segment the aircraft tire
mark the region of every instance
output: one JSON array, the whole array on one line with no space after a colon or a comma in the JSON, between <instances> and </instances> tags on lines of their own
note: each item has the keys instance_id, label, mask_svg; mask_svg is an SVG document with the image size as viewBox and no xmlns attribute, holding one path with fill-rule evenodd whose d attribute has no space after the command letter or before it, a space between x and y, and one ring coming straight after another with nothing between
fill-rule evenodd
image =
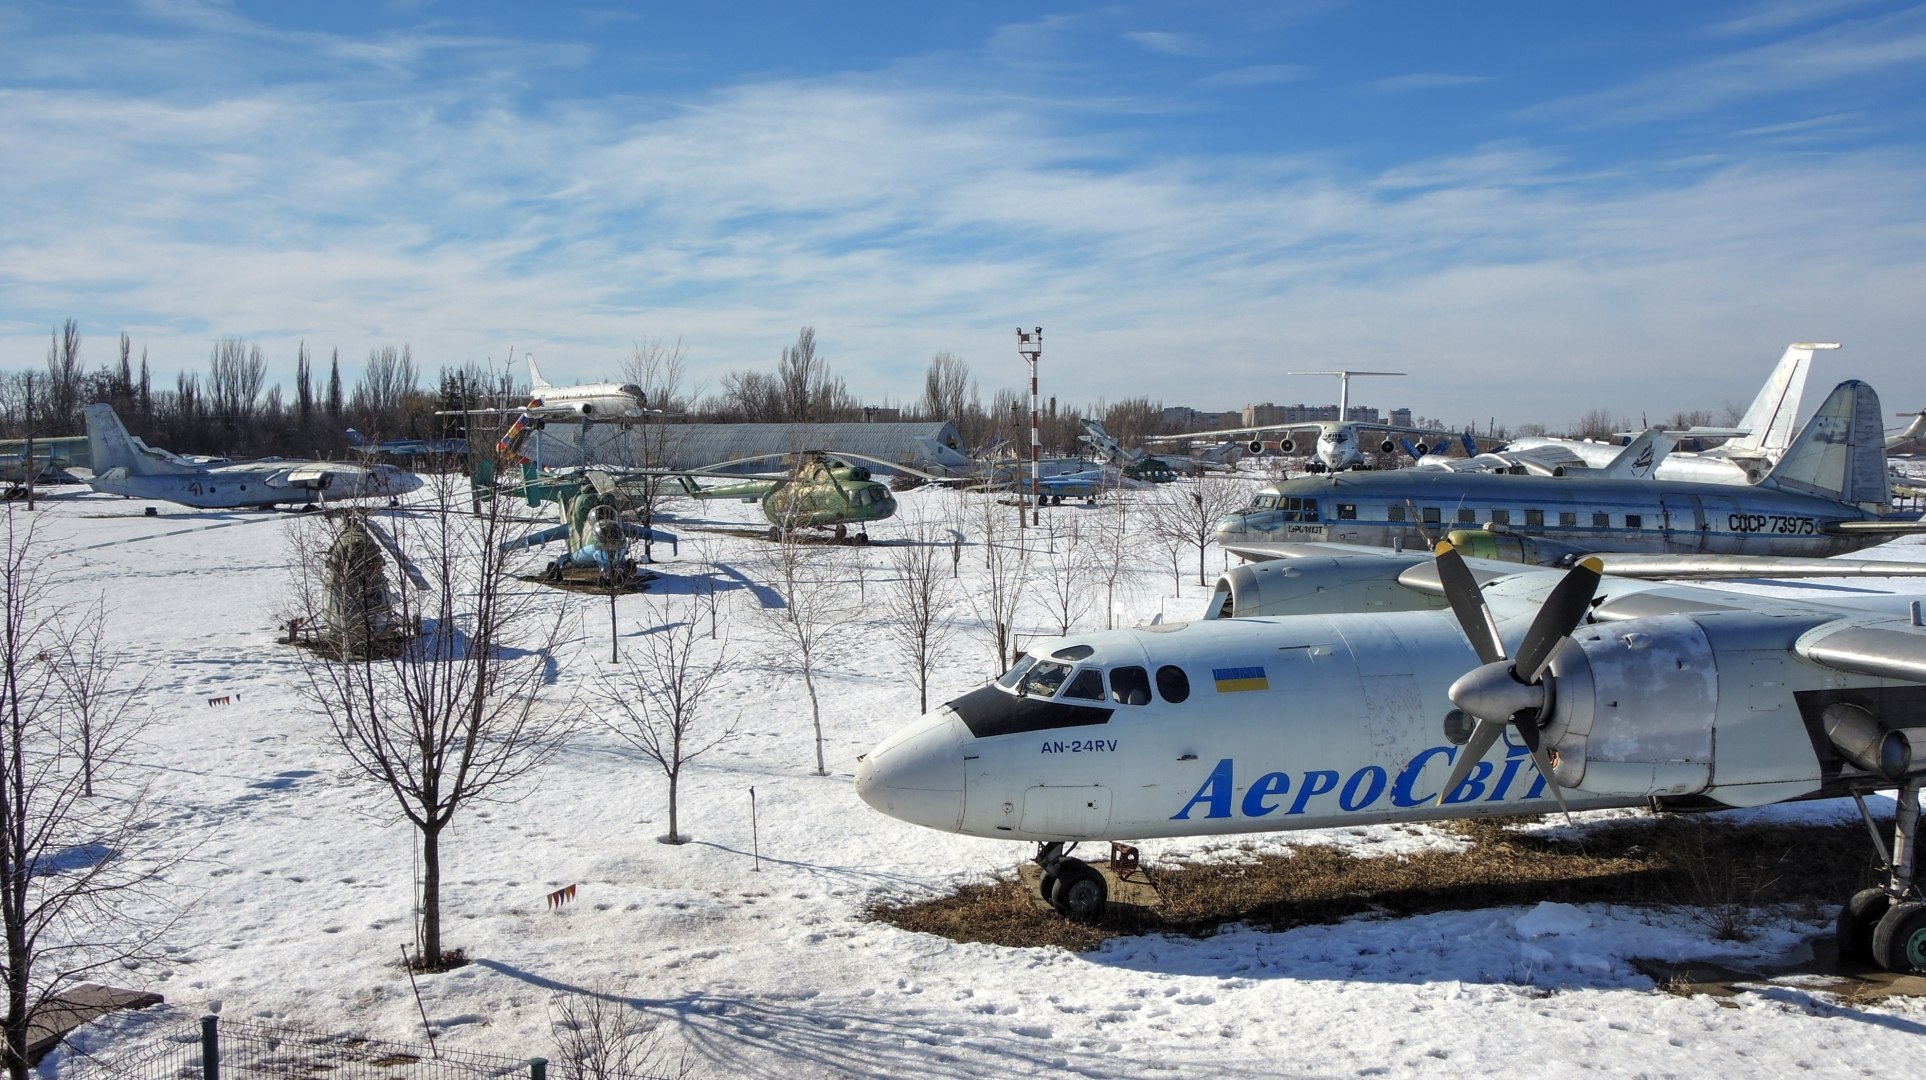
<instances>
[{"instance_id":1,"label":"aircraft tire","mask_svg":"<svg viewBox=\"0 0 1926 1080\"><path fill-rule=\"evenodd\" d=\"M1046 870L1041 875L1039 891L1043 900L1054 904L1053 896L1057 878L1054 872Z\"/></svg>"},{"instance_id":2,"label":"aircraft tire","mask_svg":"<svg viewBox=\"0 0 1926 1080\"><path fill-rule=\"evenodd\" d=\"M1064 859L1059 864L1059 873L1052 894L1052 905L1064 916L1080 922L1095 922L1102 917L1107 899L1107 885L1100 873L1078 859Z\"/></svg>"},{"instance_id":3,"label":"aircraft tire","mask_svg":"<svg viewBox=\"0 0 1926 1080\"><path fill-rule=\"evenodd\" d=\"M1840 958L1869 962L1873 959L1872 941L1876 925L1892 905L1892 897L1882 888L1868 888L1855 893L1841 908L1835 920L1835 940Z\"/></svg>"},{"instance_id":4,"label":"aircraft tire","mask_svg":"<svg viewBox=\"0 0 1926 1080\"><path fill-rule=\"evenodd\" d=\"M1879 919L1872 936L1873 959L1884 969L1896 973L1926 971L1926 903L1904 902L1895 904Z\"/></svg>"}]
</instances>

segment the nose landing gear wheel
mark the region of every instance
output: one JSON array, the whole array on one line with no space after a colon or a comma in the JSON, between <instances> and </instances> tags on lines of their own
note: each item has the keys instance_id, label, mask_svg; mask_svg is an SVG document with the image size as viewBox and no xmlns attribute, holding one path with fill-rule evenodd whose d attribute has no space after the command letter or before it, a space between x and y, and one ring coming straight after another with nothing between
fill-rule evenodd
<instances>
[{"instance_id":1,"label":"nose landing gear wheel","mask_svg":"<svg viewBox=\"0 0 1926 1080\"><path fill-rule=\"evenodd\" d=\"M1062 915L1079 921L1094 922L1102 917L1107 899L1107 886L1101 874L1080 860L1064 859L1059 863L1057 878L1050 897L1051 903Z\"/></svg>"}]
</instances>

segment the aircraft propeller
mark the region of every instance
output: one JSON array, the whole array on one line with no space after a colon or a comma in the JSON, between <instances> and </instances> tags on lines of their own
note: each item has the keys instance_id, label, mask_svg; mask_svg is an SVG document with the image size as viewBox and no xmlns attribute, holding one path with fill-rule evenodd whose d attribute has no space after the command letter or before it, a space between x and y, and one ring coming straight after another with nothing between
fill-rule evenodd
<instances>
[{"instance_id":1,"label":"aircraft propeller","mask_svg":"<svg viewBox=\"0 0 1926 1080\"><path fill-rule=\"evenodd\" d=\"M1462 556L1448 540L1435 547L1437 571L1447 600L1483 665L1457 679L1447 691L1452 701L1476 722L1439 796L1439 804L1465 780L1508 724L1515 729L1562 810L1568 811L1540 736L1540 717L1554 700L1554 681L1547 670L1554 652L1586 615L1602 575L1602 565L1596 557L1582 560L1552 590L1531 623L1516 658L1508 659L1495 620Z\"/></svg>"}]
</instances>

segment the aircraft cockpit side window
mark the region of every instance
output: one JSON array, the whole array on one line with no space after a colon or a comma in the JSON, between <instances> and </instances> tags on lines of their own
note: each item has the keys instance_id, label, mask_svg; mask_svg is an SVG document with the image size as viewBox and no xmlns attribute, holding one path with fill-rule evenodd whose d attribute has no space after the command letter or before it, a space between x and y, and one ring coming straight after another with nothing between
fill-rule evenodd
<instances>
[{"instance_id":1,"label":"aircraft cockpit side window","mask_svg":"<svg viewBox=\"0 0 1926 1080\"><path fill-rule=\"evenodd\" d=\"M1011 667L1009 671L997 680L998 685L1010 689L1014 689L1022 678L1036 662L1035 657L1024 657Z\"/></svg>"},{"instance_id":2,"label":"aircraft cockpit side window","mask_svg":"<svg viewBox=\"0 0 1926 1080\"><path fill-rule=\"evenodd\" d=\"M1277 507L1279 502L1279 497L1274 495L1264 495L1260 494L1253 499L1252 507L1256 509L1273 509Z\"/></svg>"},{"instance_id":3,"label":"aircraft cockpit side window","mask_svg":"<svg viewBox=\"0 0 1926 1080\"><path fill-rule=\"evenodd\" d=\"M1044 698L1053 697L1071 671L1070 665L1040 660L1020 681L1016 689L1020 695Z\"/></svg>"},{"instance_id":4,"label":"aircraft cockpit side window","mask_svg":"<svg viewBox=\"0 0 1926 1080\"><path fill-rule=\"evenodd\" d=\"M1066 699L1077 698L1098 701L1104 700L1104 689L1101 671L1094 668L1083 668L1076 673L1062 691L1062 697Z\"/></svg>"},{"instance_id":5,"label":"aircraft cockpit side window","mask_svg":"<svg viewBox=\"0 0 1926 1080\"><path fill-rule=\"evenodd\" d=\"M1088 658L1095 652L1094 648L1087 644L1069 645L1050 654L1051 659L1072 662Z\"/></svg>"},{"instance_id":6,"label":"aircraft cockpit side window","mask_svg":"<svg viewBox=\"0 0 1926 1080\"><path fill-rule=\"evenodd\" d=\"M1150 702L1150 688L1148 672L1141 666L1126 666L1110 669L1111 701L1127 705L1144 705Z\"/></svg>"},{"instance_id":7,"label":"aircraft cockpit side window","mask_svg":"<svg viewBox=\"0 0 1926 1080\"><path fill-rule=\"evenodd\" d=\"M1188 698L1190 691L1189 682L1186 674L1181 668L1174 665L1164 665L1157 670L1157 685L1159 696L1168 702L1174 704L1183 702Z\"/></svg>"}]
</instances>

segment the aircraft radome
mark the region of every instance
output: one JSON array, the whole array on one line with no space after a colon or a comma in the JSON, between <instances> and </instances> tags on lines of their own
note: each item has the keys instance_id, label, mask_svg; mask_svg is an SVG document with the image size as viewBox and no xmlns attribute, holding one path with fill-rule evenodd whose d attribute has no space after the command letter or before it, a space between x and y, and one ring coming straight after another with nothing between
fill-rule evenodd
<instances>
[{"instance_id":1,"label":"aircraft radome","mask_svg":"<svg viewBox=\"0 0 1926 1080\"><path fill-rule=\"evenodd\" d=\"M198 508L266 507L281 504L305 504L361 498L394 498L422 487L421 477L392 465L267 458L257 461L217 465L198 464L163 450L153 449L129 435L111 405L97 402L83 409L94 472L88 484L95 491L133 498L161 500Z\"/></svg>"},{"instance_id":2,"label":"aircraft radome","mask_svg":"<svg viewBox=\"0 0 1926 1080\"><path fill-rule=\"evenodd\" d=\"M1893 516L1878 398L1870 386L1851 380L1839 384L1766 477L1754 485L1708 484L1660 480L1499 475L1422 469L1296 477L1263 487L1246 509L1225 517L1216 531L1220 546L1257 558L1268 543L1328 541L1376 546L1427 546L1444 534L1459 535L1469 553L1545 565L1564 564L1595 551L1823 558L1857 550L1909 533L1926 532L1917 515Z\"/></svg>"},{"instance_id":3,"label":"aircraft radome","mask_svg":"<svg viewBox=\"0 0 1926 1080\"><path fill-rule=\"evenodd\" d=\"M1070 917L1095 918L1108 900L1105 878L1066 851L1072 843L1306 829L1600 807L1707 810L1899 788L1888 884L1852 896L1837 920L1842 950L1895 970L1926 969L1926 907L1911 877L1923 770L1910 745L1926 734L1926 637L1917 620L1820 603L1601 577L1593 560L1566 572L1461 557L1447 542L1432 556L1329 545L1301 545L1293 557L1232 569L1205 619L1045 640L1000 679L904 725L859 761L855 786L866 803L892 817L943 831L1036 843L1051 903ZM1506 732L1504 752L1486 754Z\"/></svg>"}]
</instances>

